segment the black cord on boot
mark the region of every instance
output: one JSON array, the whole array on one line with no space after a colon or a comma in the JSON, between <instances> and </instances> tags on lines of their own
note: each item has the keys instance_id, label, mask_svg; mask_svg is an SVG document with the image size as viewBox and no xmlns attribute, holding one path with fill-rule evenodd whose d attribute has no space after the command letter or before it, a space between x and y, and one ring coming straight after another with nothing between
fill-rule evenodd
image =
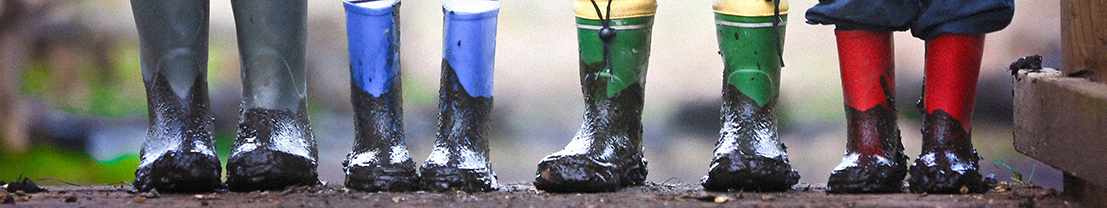
<instances>
[{"instance_id":1,"label":"black cord on boot","mask_svg":"<svg viewBox=\"0 0 1107 208\"><path fill-rule=\"evenodd\" d=\"M781 21L780 18L780 0L766 0L769 1L774 1L774 16L773 20L774 38L777 49L779 60L780 58L781 67L784 67L784 63L782 55L783 51L782 47L782 43L780 35L780 30L779 25Z\"/></svg>"},{"instance_id":2,"label":"black cord on boot","mask_svg":"<svg viewBox=\"0 0 1107 208\"><path fill-rule=\"evenodd\" d=\"M603 43L603 67L607 69L610 76L610 82L614 83L615 75L613 71L613 65L611 62L610 46L612 42L616 35L616 30L609 26L611 21L610 14L610 6L612 2L610 0L606 6L607 13L606 14L606 19L604 16L595 0L590 0L596 11L597 16L599 17L601 21L602 27L599 31L598 35Z\"/></svg>"}]
</instances>

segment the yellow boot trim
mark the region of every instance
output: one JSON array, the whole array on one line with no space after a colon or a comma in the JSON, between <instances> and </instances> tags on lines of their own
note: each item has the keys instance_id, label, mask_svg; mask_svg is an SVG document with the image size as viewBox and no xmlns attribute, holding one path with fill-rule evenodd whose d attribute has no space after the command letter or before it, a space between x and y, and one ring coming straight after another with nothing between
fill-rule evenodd
<instances>
[{"instance_id":1,"label":"yellow boot trim","mask_svg":"<svg viewBox=\"0 0 1107 208\"><path fill-rule=\"evenodd\" d=\"M753 17L759 17L774 16L775 1L759 0L716 0L713 7L714 11L717 13L736 16ZM789 8L787 0L776 0L780 2L780 14L783 15L787 14Z\"/></svg>"},{"instance_id":2,"label":"yellow boot trim","mask_svg":"<svg viewBox=\"0 0 1107 208\"><path fill-rule=\"evenodd\" d=\"M610 19L620 19L640 17L652 16L656 13L657 5L656 0L596 0L596 4L600 7L600 12L606 16L607 10L607 6L610 2L614 2L612 5ZM574 10L576 17L593 20L600 20L601 18L596 14L596 10L590 0L577 0L574 6Z\"/></svg>"}]
</instances>

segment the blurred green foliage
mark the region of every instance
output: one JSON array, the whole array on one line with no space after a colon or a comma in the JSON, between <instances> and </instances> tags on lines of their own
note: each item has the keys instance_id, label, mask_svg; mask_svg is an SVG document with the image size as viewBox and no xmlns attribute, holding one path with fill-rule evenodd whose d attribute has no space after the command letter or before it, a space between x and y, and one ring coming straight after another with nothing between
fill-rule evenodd
<instances>
[{"instance_id":1,"label":"blurred green foliage","mask_svg":"<svg viewBox=\"0 0 1107 208\"><path fill-rule=\"evenodd\" d=\"M25 96L41 99L55 108L72 113L77 113L108 117L120 117L138 115L146 115L145 92L141 80L139 53L137 44L131 45L124 44L117 47L110 56L105 69L99 69L97 64L84 64L78 69L71 71L65 71L52 67L46 58L32 59L28 68L23 71L20 89Z\"/></svg>"},{"instance_id":2,"label":"blurred green foliage","mask_svg":"<svg viewBox=\"0 0 1107 208\"><path fill-rule=\"evenodd\" d=\"M146 107L145 94L140 71L139 53L137 44L120 44L108 56L110 60L99 62L93 61L97 56L90 54L75 55L76 59L85 60L75 69L64 69L65 65L59 65L46 57L32 58L21 75L20 89L23 96L42 100L53 108L76 114L85 114L112 118L146 116ZM82 150L71 150L49 145L51 141L40 138L30 138L37 141L45 141L22 153L0 152L0 180L14 180L21 175L35 180L46 178L55 179L78 184L102 184L124 182L128 183L134 180L134 172L140 160L137 149L107 161L98 161ZM46 185L65 185L48 180L40 183Z\"/></svg>"},{"instance_id":3,"label":"blurred green foliage","mask_svg":"<svg viewBox=\"0 0 1107 208\"><path fill-rule=\"evenodd\" d=\"M21 154L0 153L0 176L0 180L14 180L21 176L36 180L44 178L50 178L78 184L106 184L123 182L128 183L134 180L134 172L140 160L137 154L126 155L107 161L97 161L88 154L81 151L68 150L47 146L37 146ZM40 185L65 185L44 181L36 183Z\"/></svg>"}]
</instances>

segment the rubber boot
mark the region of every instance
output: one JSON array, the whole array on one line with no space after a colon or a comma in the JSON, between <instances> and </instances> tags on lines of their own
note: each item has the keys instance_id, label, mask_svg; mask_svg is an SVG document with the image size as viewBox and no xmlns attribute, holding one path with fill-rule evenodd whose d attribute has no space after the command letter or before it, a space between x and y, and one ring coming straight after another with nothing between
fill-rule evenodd
<instances>
[{"instance_id":1,"label":"rubber boot","mask_svg":"<svg viewBox=\"0 0 1107 208\"><path fill-rule=\"evenodd\" d=\"M437 139L434 148L420 170L423 190L439 192L446 191L483 192L498 190L499 185L491 166L487 133L490 123L493 100L493 78L496 32L499 8L499 1L479 0L445 0L444 5L444 46L439 108L443 110L439 114Z\"/></svg>"},{"instance_id":2,"label":"rubber boot","mask_svg":"<svg viewBox=\"0 0 1107 208\"><path fill-rule=\"evenodd\" d=\"M318 184L317 173L317 151L306 109L306 82L304 78L306 22L306 0L232 0L232 7L235 18L242 69L243 97L237 135L227 166L227 183L231 191L244 191L282 189L288 186Z\"/></svg>"},{"instance_id":3,"label":"rubber boot","mask_svg":"<svg viewBox=\"0 0 1107 208\"><path fill-rule=\"evenodd\" d=\"M419 188L416 167L404 142L402 99L400 68L400 46L398 25L400 0L370 1L354 1L346 0L344 3L346 14L351 76L351 97L355 113L355 133L356 137L353 149L342 163L346 174L345 186L355 190L368 191L413 191Z\"/></svg>"},{"instance_id":4,"label":"rubber boot","mask_svg":"<svg viewBox=\"0 0 1107 208\"><path fill-rule=\"evenodd\" d=\"M708 174L700 180L705 190L714 191L742 190L749 191L785 191L798 182L800 176L789 164L786 148L777 135L777 122L772 113L778 98L781 64L780 47L783 41L786 16L787 10L787 2L780 2L780 11L776 13L776 2L765 1L717 0L714 8L720 49L725 64L721 118L723 124Z\"/></svg>"},{"instance_id":5,"label":"rubber boot","mask_svg":"<svg viewBox=\"0 0 1107 208\"><path fill-rule=\"evenodd\" d=\"M974 105L976 85L979 74L983 49L984 35L943 34L926 42L926 64L923 106L925 110L922 151L910 169L911 176L909 182L911 191L918 193L985 193L987 189L978 170L979 157L971 143L971 118Z\"/></svg>"},{"instance_id":6,"label":"rubber boot","mask_svg":"<svg viewBox=\"0 0 1107 208\"><path fill-rule=\"evenodd\" d=\"M220 179L221 168L212 134L213 128L213 116L211 112L206 79L207 71L209 2L205 0L195 1L153 0L135 0L131 2L140 39L142 73L148 101L149 125L145 141L140 152L141 161L135 173L134 188L140 191L158 190L162 192L210 192L224 187ZM192 30L177 30L177 28L192 28Z\"/></svg>"},{"instance_id":7,"label":"rubber boot","mask_svg":"<svg viewBox=\"0 0 1107 208\"><path fill-rule=\"evenodd\" d=\"M847 142L846 151L841 163L836 167L828 181L827 193L894 193L903 192L902 183L907 171L906 165L908 157L904 154L896 121L896 111L894 97L894 52L891 32L875 32L859 30L850 31L836 30L838 49L843 85L845 106L847 119Z\"/></svg>"},{"instance_id":8,"label":"rubber boot","mask_svg":"<svg viewBox=\"0 0 1107 208\"><path fill-rule=\"evenodd\" d=\"M642 133L641 112L643 105L643 88L649 55L653 16L656 9L656 2L652 0L597 0L595 6L588 0L578 0L575 7L580 51L580 69L582 89L586 106L580 130L564 149L545 157L538 165L534 184L536 188L549 192L613 192L622 187L643 184L647 174L647 162L642 155ZM617 14L600 18L601 10Z\"/></svg>"}]
</instances>

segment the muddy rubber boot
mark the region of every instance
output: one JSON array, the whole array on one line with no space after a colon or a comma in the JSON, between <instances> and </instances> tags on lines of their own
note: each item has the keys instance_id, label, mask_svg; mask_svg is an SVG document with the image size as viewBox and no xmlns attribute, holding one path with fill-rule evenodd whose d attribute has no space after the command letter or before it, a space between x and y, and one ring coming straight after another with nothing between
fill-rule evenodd
<instances>
[{"instance_id":1,"label":"muddy rubber boot","mask_svg":"<svg viewBox=\"0 0 1107 208\"><path fill-rule=\"evenodd\" d=\"M778 97L781 64L780 47L783 41L788 6L786 1L781 1L779 6L773 1L717 0L714 8L715 12L718 39L725 65L724 74L722 120L723 124L708 174L701 179L701 183L707 191L785 191L798 182L799 174L789 164L786 148L777 135L777 122L772 113Z\"/></svg>"},{"instance_id":2,"label":"muddy rubber boot","mask_svg":"<svg viewBox=\"0 0 1107 208\"><path fill-rule=\"evenodd\" d=\"M437 139L433 151L420 169L423 190L439 192L448 191L483 192L498 190L497 178L491 167L487 134L490 122L493 99L493 78L496 32L499 7L499 1L477 0L446 0L443 4L445 31L439 106L441 110L439 115Z\"/></svg>"},{"instance_id":3,"label":"muddy rubber boot","mask_svg":"<svg viewBox=\"0 0 1107 208\"><path fill-rule=\"evenodd\" d=\"M206 79L207 67L209 2L205 0L195 1L153 0L131 1L140 38L142 74L147 96L149 117L149 128L140 153L141 161L135 173L134 188L140 191L149 191L153 189L163 192L211 192L225 187L220 179L221 168L212 134L213 128L213 116L211 112ZM194 28L184 31L176 28Z\"/></svg>"},{"instance_id":4,"label":"muddy rubber boot","mask_svg":"<svg viewBox=\"0 0 1107 208\"><path fill-rule=\"evenodd\" d=\"M643 87L649 56L653 17L657 6L654 0L597 0L594 5L590 0L578 0L575 6L580 52L580 69L582 89L586 105L581 128L565 148L546 157L539 162L534 183L536 188L549 192L613 192L622 187L643 184L647 174L647 163L642 154L642 133L641 112L643 105ZM616 14L600 16L601 10Z\"/></svg>"},{"instance_id":5,"label":"muddy rubber boot","mask_svg":"<svg viewBox=\"0 0 1107 208\"><path fill-rule=\"evenodd\" d=\"M979 157L971 143L971 119L975 98L975 94L983 50L984 35L944 34L927 41L926 65L923 106L925 110L922 151L910 169L911 176L908 181L912 192L921 193L986 193L987 188L978 170Z\"/></svg>"},{"instance_id":6,"label":"muddy rubber boot","mask_svg":"<svg viewBox=\"0 0 1107 208\"><path fill-rule=\"evenodd\" d=\"M902 183L907 171L907 162L908 157L904 154L896 121L893 44L891 32L875 32L859 30L848 31L844 30L834 30L837 40L843 86L847 125L847 142L846 151L841 163L835 168L828 181L827 193L902 193Z\"/></svg>"},{"instance_id":7,"label":"muddy rubber boot","mask_svg":"<svg viewBox=\"0 0 1107 208\"><path fill-rule=\"evenodd\" d=\"M231 0L235 18L242 69L243 97L237 135L227 166L227 183L231 191L273 190L295 185L313 185L319 183L317 177L317 151L306 109L306 82L304 78L306 22L306 0Z\"/></svg>"},{"instance_id":8,"label":"muddy rubber boot","mask_svg":"<svg viewBox=\"0 0 1107 208\"><path fill-rule=\"evenodd\" d=\"M416 167L404 142L402 99L400 67L400 46L398 25L400 0L367 1L354 1L346 0L344 3L346 14L351 76L351 97L355 113L355 133L356 137L353 149L342 163L346 174L345 186L357 190L374 192L379 191L413 191L419 188Z\"/></svg>"}]
</instances>

